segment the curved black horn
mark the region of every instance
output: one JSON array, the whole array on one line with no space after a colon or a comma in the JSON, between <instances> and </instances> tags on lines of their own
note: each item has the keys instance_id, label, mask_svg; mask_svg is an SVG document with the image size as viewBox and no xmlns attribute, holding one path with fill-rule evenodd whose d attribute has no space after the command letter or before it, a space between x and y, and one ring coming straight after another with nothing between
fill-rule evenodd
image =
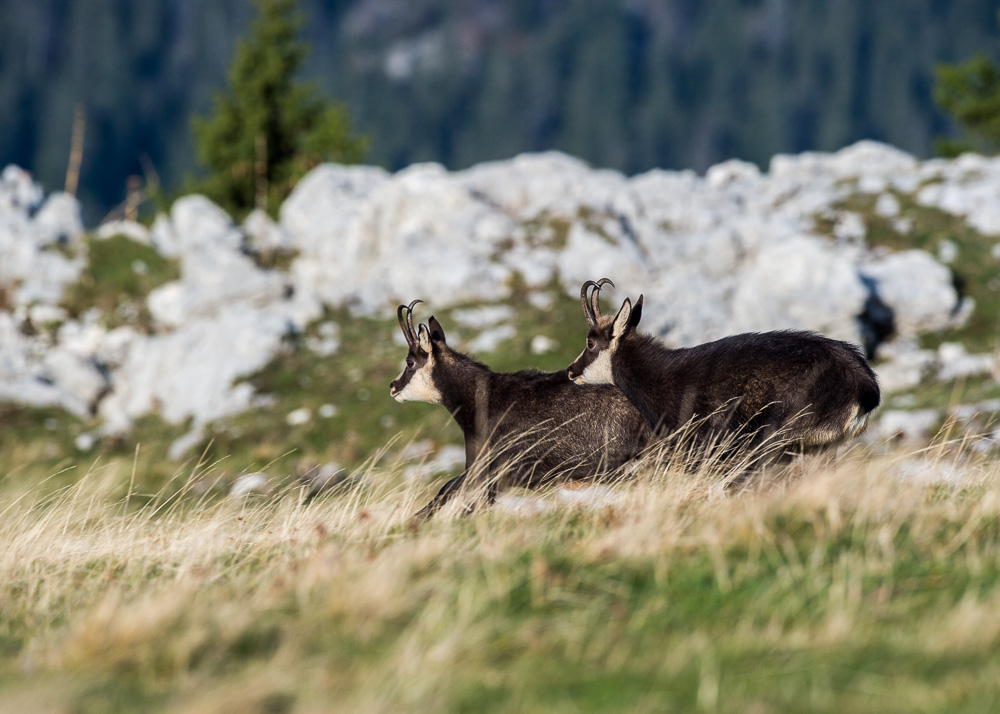
<instances>
[{"instance_id":1,"label":"curved black horn","mask_svg":"<svg viewBox=\"0 0 1000 714\"><path fill-rule=\"evenodd\" d=\"M405 338L408 345L412 345L413 343L409 328L406 321L407 315L407 306L403 305L399 305L397 309L397 316L400 328Z\"/></svg>"},{"instance_id":2,"label":"curved black horn","mask_svg":"<svg viewBox=\"0 0 1000 714\"><path fill-rule=\"evenodd\" d=\"M588 289L592 287L597 288L597 283L589 280L584 282L581 288L580 296L582 308L589 324L593 327L596 323L596 316L588 295Z\"/></svg>"},{"instance_id":3,"label":"curved black horn","mask_svg":"<svg viewBox=\"0 0 1000 714\"><path fill-rule=\"evenodd\" d=\"M595 284L595 288L591 294L591 307L595 318L601 316L600 307L599 308L600 290L604 285L609 284L613 288L615 287L614 283L608 278L602 278Z\"/></svg>"},{"instance_id":4,"label":"curved black horn","mask_svg":"<svg viewBox=\"0 0 1000 714\"><path fill-rule=\"evenodd\" d=\"M415 305L424 301L417 299L412 301L407 308L407 312L406 319L409 330L410 337L412 341L411 344L415 344L418 340L416 331L414 328L412 318L412 310Z\"/></svg>"}]
</instances>

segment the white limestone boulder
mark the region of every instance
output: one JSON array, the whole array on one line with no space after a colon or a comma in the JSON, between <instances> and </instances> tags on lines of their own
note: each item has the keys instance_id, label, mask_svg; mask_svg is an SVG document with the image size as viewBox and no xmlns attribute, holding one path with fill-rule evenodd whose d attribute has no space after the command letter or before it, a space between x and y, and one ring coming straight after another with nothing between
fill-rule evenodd
<instances>
[{"instance_id":1,"label":"white limestone boulder","mask_svg":"<svg viewBox=\"0 0 1000 714\"><path fill-rule=\"evenodd\" d=\"M261 307L286 299L289 292L288 278L277 272L260 269L243 251L243 236L224 211L206 198L197 195L180 198L171 209L169 223L161 223L159 230L172 235L180 265L181 278L152 290L147 300L151 314L161 326L175 328L190 320L209 317L235 303L248 303Z\"/></svg>"},{"instance_id":2,"label":"white limestone boulder","mask_svg":"<svg viewBox=\"0 0 1000 714\"><path fill-rule=\"evenodd\" d=\"M863 310L868 294L850 257L837 251L828 243L816 238L802 237L765 247L757 253L742 272L734 291L732 303L732 327L734 332L782 329L811 329L835 338L860 342L857 319Z\"/></svg>"},{"instance_id":3,"label":"white limestone boulder","mask_svg":"<svg viewBox=\"0 0 1000 714\"><path fill-rule=\"evenodd\" d=\"M863 271L876 282L878 295L893 311L897 334L904 337L941 330L952 324L959 306L959 296L953 285L951 271L926 252L918 250L908 250L890 254L884 257L864 264Z\"/></svg>"},{"instance_id":4,"label":"white limestone boulder","mask_svg":"<svg viewBox=\"0 0 1000 714\"><path fill-rule=\"evenodd\" d=\"M26 172L15 166L7 166L0 176L0 289L15 306L25 307L35 304L55 305L59 302L66 285L77 280L84 263L83 257L64 254L58 247L70 247L79 240L82 230L79 206L75 199L63 193L52 194L46 201L40 188Z\"/></svg>"},{"instance_id":5,"label":"white limestone boulder","mask_svg":"<svg viewBox=\"0 0 1000 714\"><path fill-rule=\"evenodd\" d=\"M472 300L497 300L508 296L511 272L494 259L505 240L510 240L520 229L508 216L477 199L438 164L414 165L394 175L390 180L369 182L370 191L360 205L346 208L346 215L332 215L328 221L319 220L324 226L337 228L319 241L311 240L315 226L302 233L298 212L282 210L283 223L292 233L301 251L291 270L295 284L313 292L327 304L348 304L362 314L389 314L396 304L433 291L434 304L445 305ZM323 201L334 210L337 202Z\"/></svg>"},{"instance_id":6,"label":"white limestone boulder","mask_svg":"<svg viewBox=\"0 0 1000 714\"><path fill-rule=\"evenodd\" d=\"M80 206L76 199L68 194L61 192L57 192L49 195L35 215L33 221L38 230L38 234L44 236L49 245L62 245L67 246L74 242L82 235L84 230Z\"/></svg>"},{"instance_id":7,"label":"white limestone boulder","mask_svg":"<svg viewBox=\"0 0 1000 714\"><path fill-rule=\"evenodd\" d=\"M237 379L262 368L278 350L289 329L289 319L279 310L258 309L245 304L235 304L221 309L212 315L186 321L182 329L147 337L137 336L126 345L120 365L115 369L112 392L100 403L99 412L109 432L125 431L134 419L148 413L158 413L169 423L180 424L191 418L196 426L251 408L254 389L248 384L233 384Z\"/></svg>"}]
</instances>

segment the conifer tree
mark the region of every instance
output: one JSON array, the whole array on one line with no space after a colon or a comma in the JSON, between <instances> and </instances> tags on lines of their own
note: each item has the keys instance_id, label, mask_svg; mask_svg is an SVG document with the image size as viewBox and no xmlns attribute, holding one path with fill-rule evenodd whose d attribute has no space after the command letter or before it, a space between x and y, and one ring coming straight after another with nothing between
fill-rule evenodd
<instances>
[{"instance_id":1,"label":"conifer tree","mask_svg":"<svg viewBox=\"0 0 1000 714\"><path fill-rule=\"evenodd\" d=\"M974 150L992 154L1000 150L1000 68L983 53L978 53L966 63L940 66L936 68L937 85L935 89L935 99L938 105L952 116L964 128L965 136L960 139L939 139L936 143L937 152L946 155L957 155L963 151Z\"/></svg>"},{"instance_id":2,"label":"conifer tree","mask_svg":"<svg viewBox=\"0 0 1000 714\"><path fill-rule=\"evenodd\" d=\"M321 161L356 163L363 158L366 141L352 132L348 115L343 106L331 105L317 94L314 84L296 81L295 76L307 53L307 45L295 37L303 21L295 0L256 0L258 16L253 23L250 38L239 42L229 73L228 92L216 94L213 114L207 117L194 117L193 125L199 158L208 171L207 176L192 188L206 194L238 219L257 206L274 214L299 179Z\"/></svg>"}]
</instances>

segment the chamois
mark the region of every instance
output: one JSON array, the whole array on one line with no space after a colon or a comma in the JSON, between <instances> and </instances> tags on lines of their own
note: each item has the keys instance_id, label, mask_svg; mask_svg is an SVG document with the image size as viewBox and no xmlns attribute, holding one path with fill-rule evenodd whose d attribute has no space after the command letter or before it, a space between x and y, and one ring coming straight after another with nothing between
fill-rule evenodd
<instances>
[{"instance_id":1,"label":"chamois","mask_svg":"<svg viewBox=\"0 0 1000 714\"><path fill-rule=\"evenodd\" d=\"M661 342L636 330L642 311L643 295L633 305L627 297L614 318L600 314L599 300L601 287L612 282L604 277L599 282L585 281L581 290L581 303L589 325L586 347L568 369L568 377L579 384L615 384L640 411L649 427L660 437L671 435L690 423L693 442L728 441L730 452L739 447L758 447L775 438L794 452L818 451L858 435L866 426L869 415L880 403L880 392L876 376L857 346L805 331L782 331L739 334L689 348L670 349Z\"/></svg>"},{"instance_id":2,"label":"chamois","mask_svg":"<svg viewBox=\"0 0 1000 714\"><path fill-rule=\"evenodd\" d=\"M602 479L615 477L618 468L639 454L652 436L641 415L615 386L606 385L577 386L570 381L565 370L548 374L535 371L499 373L448 346L443 328L433 316L415 330L411 314L417 299L408 306L400 305L396 314L409 348L402 373L390 384L390 395L399 402L418 401L440 404L447 408L464 433L466 460L464 473L446 483L429 503L414 516L415 521L428 518L453 497L466 482L485 486L487 503L494 503L499 489L513 486L536 487L555 480Z\"/></svg>"}]
</instances>

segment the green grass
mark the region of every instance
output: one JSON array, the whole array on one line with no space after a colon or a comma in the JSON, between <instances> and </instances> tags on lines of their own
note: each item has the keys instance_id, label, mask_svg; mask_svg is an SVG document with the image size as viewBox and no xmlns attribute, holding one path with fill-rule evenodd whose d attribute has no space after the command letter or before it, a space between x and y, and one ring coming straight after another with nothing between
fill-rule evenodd
<instances>
[{"instance_id":1,"label":"green grass","mask_svg":"<svg viewBox=\"0 0 1000 714\"><path fill-rule=\"evenodd\" d=\"M666 469L620 487L618 502L596 510L560 507L530 518L493 510L463 519L446 514L413 533L397 528L424 491L402 482L396 469L372 471L368 486L306 504L294 491L254 504L231 502L153 513L151 507L126 515L116 492L80 488L48 503L21 503L0 515L0 533L9 551L0 561L0 686L19 711L323 711L334 701L344 711L545 712L649 711L990 712L1000 705L1000 473L986 461L979 483L965 487L898 483L890 476L897 454L884 458L856 456L833 465L810 461L803 476L774 487L724 497L706 478Z\"/></svg>"},{"instance_id":2,"label":"green grass","mask_svg":"<svg viewBox=\"0 0 1000 714\"><path fill-rule=\"evenodd\" d=\"M77 318L89 309L96 308L103 314L105 326L109 328L129 324L148 332L151 326L151 319L144 299L155 287L179 277L179 268L175 261L164 258L152 247L138 242L126 236L119 235L104 239L86 238L88 262L77 283L67 286L62 305L72 317Z\"/></svg>"}]
</instances>

